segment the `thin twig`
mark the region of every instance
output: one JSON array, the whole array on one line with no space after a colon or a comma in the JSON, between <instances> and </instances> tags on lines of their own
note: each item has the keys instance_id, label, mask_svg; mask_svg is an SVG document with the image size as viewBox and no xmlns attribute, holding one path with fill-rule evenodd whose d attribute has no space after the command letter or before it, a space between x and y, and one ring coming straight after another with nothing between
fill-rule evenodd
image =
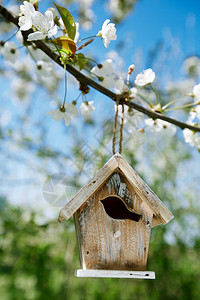
<instances>
[{"instance_id":1,"label":"thin twig","mask_svg":"<svg viewBox=\"0 0 200 300\"><path fill-rule=\"evenodd\" d=\"M117 102L118 99L120 99L119 103L124 104L136 110L141 112L151 118L156 119L161 119L169 123L173 124L182 129L187 128L195 132L200 132L200 126L193 126L184 122L182 122L159 113L153 111L135 103L126 101L125 99L107 89L94 81L81 73L73 67L67 63L66 70L70 73L81 83L87 84L98 91L107 96L114 101ZM55 62L59 65L64 68L64 66L60 60L60 56L53 52L51 50L44 42L38 41L34 41L34 44L51 58ZM11 22L19 27L18 22L18 17L14 17L12 13L11 13L4 7L0 4L0 13L6 20ZM21 31L25 42L27 43L27 35L33 31L31 30L27 31Z\"/></svg>"}]
</instances>

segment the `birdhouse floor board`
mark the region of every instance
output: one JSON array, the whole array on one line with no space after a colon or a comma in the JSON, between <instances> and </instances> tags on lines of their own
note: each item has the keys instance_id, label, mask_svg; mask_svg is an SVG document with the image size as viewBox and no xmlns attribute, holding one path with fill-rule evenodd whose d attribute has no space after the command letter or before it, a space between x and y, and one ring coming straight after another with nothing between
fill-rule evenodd
<instances>
[{"instance_id":1,"label":"birdhouse floor board","mask_svg":"<svg viewBox=\"0 0 200 300\"><path fill-rule=\"evenodd\" d=\"M75 271L75 276L78 277L86 277L105 278L126 278L145 279L155 279L155 272L149 271L133 271L105 270L94 270L90 269L90 270L83 269L79 269Z\"/></svg>"}]
</instances>

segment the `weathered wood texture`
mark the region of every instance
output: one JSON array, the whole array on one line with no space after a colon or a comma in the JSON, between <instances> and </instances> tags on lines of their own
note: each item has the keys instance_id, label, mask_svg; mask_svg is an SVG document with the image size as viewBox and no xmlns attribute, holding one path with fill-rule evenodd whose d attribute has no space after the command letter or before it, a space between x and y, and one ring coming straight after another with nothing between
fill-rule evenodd
<instances>
[{"instance_id":1,"label":"weathered wood texture","mask_svg":"<svg viewBox=\"0 0 200 300\"><path fill-rule=\"evenodd\" d=\"M116 159L118 163L120 171L127 177L130 183L134 189L144 202L149 206L150 206L154 213L155 219L155 223L153 219L153 226L156 226L160 224L165 224L169 222L174 217L164 204L157 196L141 178L133 169L121 155L116 155Z\"/></svg>"},{"instance_id":2,"label":"weathered wood texture","mask_svg":"<svg viewBox=\"0 0 200 300\"><path fill-rule=\"evenodd\" d=\"M105 180L113 173L118 166L118 164L116 160L112 159L110 159L99 171L94 178L92 178L86 186L82 187L78 193L67 203L66 203L65 207L61 209L58 220L62 222L62 219L69 219L84 202L100 187L104 184Z\"/></svg>"},{"instance_id":3,"label":"weathered wood texture","mask_svg":"<svg viewBox=\"0 0 200 300\"><path fill-rule=\"evenodd\" d=\"M79 246L81 253L81 264L84 269L128 270L134 270L141 271L146 270L146 265L153 214L153 212L140 198L130 185L124 175L118 172L113 174L99 190L85 203L78 210L75 218L76 220L76 228ZM129 210L142 216L141 217L138 222L128 219L115 219L110 217L106 212L104 206L100 201L110 196L119 197L115 199L123 202Z\"/></svg>"},{"instance_id":4,"label":"weathered wood texture","mask_svg":"<svg viewBox=\"0 0 200 300\"><path fill-rule=\"evenodd\" d=\"M127 278L146 279L155 279L155 272L148 271L144 272L138 271L125 271L107 270L84 270L80 269L75 271L75 276L80 277L91 277L110 278Z\"/></svg>"},{"instance_id":5,"label":"weathered wood texture","mask_svg":"<svg viewBox=\"0 0 200 300\"><path fill-rule=\"evenodd\" d=\"M67 203L66 203L65 207L61 209L59 216L59 221L62 221L62 219L68 219L89 199L94 195L97 190L103 186L105 182L114 172L119 171L128 179L129 184L132 188L143 201L145 203L152 209L153 213L153 219L152 226L156 226L160 224L165 224L170 221L174 217L171 213L167 208L140 177L123 158L120 154L117 153L104 165L96 175L96 176L91 179L89 183L85 186Z\"/></svg>"}]
</instances>

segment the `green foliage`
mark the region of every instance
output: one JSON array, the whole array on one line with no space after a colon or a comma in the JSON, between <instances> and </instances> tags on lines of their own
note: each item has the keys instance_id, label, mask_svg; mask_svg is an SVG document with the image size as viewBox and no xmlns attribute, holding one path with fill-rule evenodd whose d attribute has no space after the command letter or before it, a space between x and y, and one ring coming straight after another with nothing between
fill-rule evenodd
<instances>
[{"instance_id":1,"label":"green foliage","mask_svg":"<svg viewBox=\"0 0 200 300\"><path fill-rule=\"evenodd\" d=\"M156 300L161 299L172 300L176 299L179 300L198 299L200 288L197 278L200 276L199 259L200 241L198 241L193 249L187 249L182 243L175 246L170 246L166 244L163 237L165 233L166 227L160 227L153 229L153 233L150 246L148 270L154 270L156 273L156 280L111 279L103 279L77 278L73 276L74 270L79 267L78 252L73 224L72 220L60 224L56 221L39 226L35 220L35 214L23 209L13 207L9 205L2 199L0 202L0 229L1 233L0 248L0 290L1 300L25 300L29 299L40 300L59 299L81 300L85 299L90 300L131 300L135 297L139 300Z\"/></svg>"},{"instance_id":2,"label":"green foliage","mask_svg":"<svg viewBox=\"0 0 200 300\"><path fill-rule=\"evenodd\" d=\"M73 17L67 9L58 5L54 3L58 11L59 12L64 24L66 32L69 35L67 36L73 40L74 40L76 32L76 25Z\"/></svg>"}]
</instances>

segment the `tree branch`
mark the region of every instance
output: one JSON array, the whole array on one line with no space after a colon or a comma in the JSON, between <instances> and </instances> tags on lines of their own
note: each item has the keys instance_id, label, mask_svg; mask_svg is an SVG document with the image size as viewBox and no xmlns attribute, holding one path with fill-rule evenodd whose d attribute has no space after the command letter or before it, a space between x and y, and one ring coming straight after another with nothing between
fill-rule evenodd
<instances>
[{"instance_id":1,"label":"tree branch","mask_svg":"<svg viewBox=\"0 0 200 300\"><path fill-rule=\"evenodd\" d=\"M169 123L173 124L182 129L187 128L195 132L200 132L200 126L193 126L184 122L182 122L159 113L153 111L133 102L128 102L122 97L120 99L120 95L118 95L107 89L90 78L86 76L70 65L68 63L66 66L66 70L71 74L81 83L87 84L101 93L107 96L115 102L120 100L120 104L124 104L134 109L143 113L149 117L155 119L161 119ZM62 67L64 67L60 60L60 56L53 52L51 50L44 42L40 41L34 41L34 44L51 58L55 62ZM8 21L14 24L19 28L18 21L18 17L16 17L4 7L0 4L0 14ZM25 42L27 42L27 35L33 31L31 30L28 31L22 31L23 37Z\"/></svg>"}]
</instances>

